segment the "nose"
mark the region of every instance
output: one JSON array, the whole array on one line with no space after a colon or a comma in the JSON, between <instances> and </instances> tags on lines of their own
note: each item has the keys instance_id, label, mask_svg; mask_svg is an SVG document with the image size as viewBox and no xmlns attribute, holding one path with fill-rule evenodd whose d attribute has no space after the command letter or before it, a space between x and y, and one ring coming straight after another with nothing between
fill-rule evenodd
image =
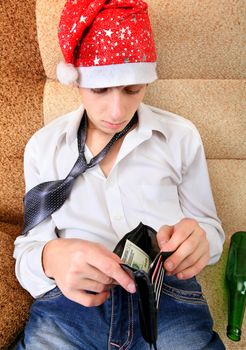
<instances>
[{"instance_id":1,"label":"nose","mask_svg":"<svg viewBox=\"0 0 246 350\"><path fill-rule=\"evenodd\" d=\"M120 91L117 90L119 89L115 89L112 93L110 104L111 104L111 117L113 121L122 121L122 119L124 119L125 108L124 107L124 99Z\"/></svg>"}]
</instances>

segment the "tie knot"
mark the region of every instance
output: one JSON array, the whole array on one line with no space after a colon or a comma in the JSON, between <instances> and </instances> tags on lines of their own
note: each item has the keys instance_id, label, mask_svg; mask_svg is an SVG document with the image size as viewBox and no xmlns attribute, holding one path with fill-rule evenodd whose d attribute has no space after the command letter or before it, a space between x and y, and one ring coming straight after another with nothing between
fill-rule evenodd
<instances>
[{"instance_id":1,"label":"tie knot","mask_svg":"<svg viewBox=\"0 0 246 350\"><path fill-rule=\"evenodd\" d=\"M73 167L67 177L68 178L75 178L81 174L81 173L85 172L88 166L87 165L86 160L84 156L84 154L79 154L79 156Z\"/></svg>"}]
</instances>

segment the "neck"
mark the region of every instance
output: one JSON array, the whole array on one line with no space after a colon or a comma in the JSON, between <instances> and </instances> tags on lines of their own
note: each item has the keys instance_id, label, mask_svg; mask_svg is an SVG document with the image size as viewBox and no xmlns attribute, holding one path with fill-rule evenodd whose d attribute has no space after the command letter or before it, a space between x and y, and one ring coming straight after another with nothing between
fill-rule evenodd
<instances>
[{"instance_id":1,"label":"neck","mask_svg":"<svg viewBox=\"0 0 246 350\"><path fill-rule=\"evenodd\" d=\"M113 136L114 135L109 135L104 133L97 129L92 127L93 128L88 127L87 131L86 142L87 145L90 149L94 148L99 149L99 151L110 141Z\"/></svg>"},{"instance_id":2,"label":"neck","mask_svg":"<svg viewBox=\"0 0 246 350\"><path fill-rule=\"evenodd\" d=\"M87 145L91 150L94 149L98 150L99 148L99 151L103 149L111 139L113 139L113 143L117 144L121 144L126 134L131 130L136 127L138 121L138 117L136 112L125 128L119 132L115 133L114 134L110 133L109 134L98 128L91 122L87 115L85 115L87 119L87 125L86 130L85 141Z\"/></svg>"}]
</instances>

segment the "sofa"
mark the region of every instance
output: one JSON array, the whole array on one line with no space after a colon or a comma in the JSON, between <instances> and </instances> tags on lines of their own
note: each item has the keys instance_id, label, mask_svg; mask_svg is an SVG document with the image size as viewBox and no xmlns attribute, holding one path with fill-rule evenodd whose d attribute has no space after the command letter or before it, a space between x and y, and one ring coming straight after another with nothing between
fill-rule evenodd
<instances>
[{"instance_id":1,"label":"sofa","mask_svg":"<svg viewBox=\"0 0 246 350\"><path fill-rule=\"evenodd\" d=\"M218 214L221 219L226 235L223 254L218 264L207 267L198 277L208 301L214 320L214 327L220 335L228 349L246 349L246 321L244 322L241 341L237 343L233 342L226 337L228 295L224 279L227 256L231 236L234 232L246 229L246 104L245 74L246 68L244 39L246 19L245 13L246 5L244 0L202 0L148 0L150 16L153 28L158 57L158 72L159 80L148 87L145 102L183 116L191 120L200 131L204 144L212 187ZM77 88L61 86L57 81L55 74L56 64L62 59L57 39L57 27L59 16L65 0L28 0L21 2L14 0L1 1L1 65L2 87L0 93L0 133L1 137L0 150L0 177L1 181L0 194L0 349L10 349L22 331L27 318L32 299L28 293L19 286L14 273L13 244L16 237L21 231L23 216L22 198L24 193L23 168L23 153L26 142L35 131L58 116L78 107L81 102Z\"/></svg>"}]
</instances>

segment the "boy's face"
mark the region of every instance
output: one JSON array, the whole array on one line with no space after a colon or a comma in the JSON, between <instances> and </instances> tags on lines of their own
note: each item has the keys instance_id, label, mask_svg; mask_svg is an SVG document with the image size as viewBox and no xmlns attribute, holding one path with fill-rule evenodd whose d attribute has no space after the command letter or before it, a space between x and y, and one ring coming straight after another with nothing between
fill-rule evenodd
<instances>
[{"instance_id":1,"label":"boy's face","mask_svg":"<svg viewBox=\"0 0 246 350\"><path fill-rule=\"evenodd\" d=\"M114 134L122 130L126 126L133 116L143 99L146 89L146 85L130 85L128 86L124 86L108 88L80 88L83 104L87 112L89 120L89 127L94 128L106 134Z\"/></svg>"}]
</instances>

